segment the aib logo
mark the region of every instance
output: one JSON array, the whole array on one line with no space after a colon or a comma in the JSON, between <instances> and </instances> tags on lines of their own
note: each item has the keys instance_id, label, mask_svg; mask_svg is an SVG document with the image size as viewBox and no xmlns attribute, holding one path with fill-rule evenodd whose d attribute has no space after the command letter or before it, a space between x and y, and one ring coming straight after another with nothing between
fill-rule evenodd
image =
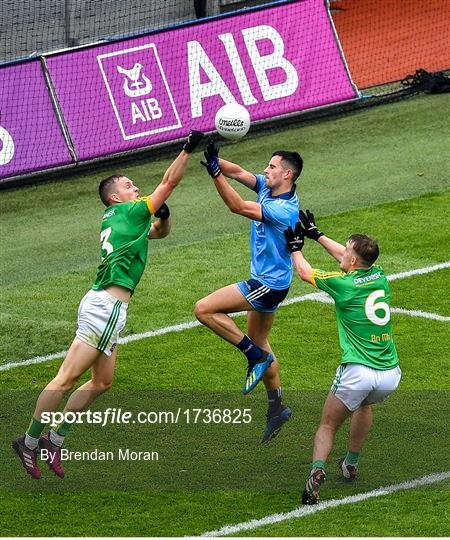
<instances>
[{"instance_id":1,"label":"aib logo","mask_svg":"<svg viewBox=\"0 0 450 540\"><path fill-rule=\"evenodd\" d=\"M117 70L125 76L123 88L126 95L133 98L151 93L153 87L151 82L142 71L143 65L137 62L132 69L128 70L118 65Z\"/></svg>"},{"instance_id":2,"label":"aib logo","mask_svg":"<svg viewBox=\"0 0 450 540\"><path fill-rule=\"evenodd\" d=\"M10 133L4 128L0 125L0 166L8 164L13 159L15 150L14 141Z\"/></svg>"},{"instance_id":3,"label":"aib logo","mask_svg":"<svg viewBox=\"0 0 450 540\"><path fill-rule=\"evenodd\" d=\"M172 130L181 127L181 123L155 44L151 43L140 47L99 55L97 59L123 139L126 140Z\"/></svg>"}]
</instances>

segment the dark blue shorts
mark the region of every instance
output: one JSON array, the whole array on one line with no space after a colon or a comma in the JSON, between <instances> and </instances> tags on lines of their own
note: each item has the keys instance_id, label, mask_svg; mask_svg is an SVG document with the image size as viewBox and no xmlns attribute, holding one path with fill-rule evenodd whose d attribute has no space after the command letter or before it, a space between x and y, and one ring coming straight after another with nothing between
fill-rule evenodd
<instances>
[{"instance_id":1,"label":"dark blue shorts","mask_svg":"<svg viewBox=\"0 0 450 540\"><path fill-rule=\"evenodd\" d=\"M284 300L288 293L289 288L280 290L272 289L264 285L259 281L255 279L249 279L249 280L236 283L237 286L242 294L255 310L261 312L274 312L280 303Z\"/></svg>"}]
</instances>

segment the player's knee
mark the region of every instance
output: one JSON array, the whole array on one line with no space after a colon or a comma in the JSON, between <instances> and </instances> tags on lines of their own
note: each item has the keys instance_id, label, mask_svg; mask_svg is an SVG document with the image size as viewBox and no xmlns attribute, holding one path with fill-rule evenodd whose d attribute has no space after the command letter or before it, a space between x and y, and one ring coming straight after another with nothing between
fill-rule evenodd
<instances>
[{"instance_id":1,"label":"player's knee","mask_svg":"<svg viewBox=\"0 0 450 540\"><path fill-rule=\"evenodd\" d=\"M202 299L198 301L197 301L194 308L194 312L195 316L200 322L204 322L209 312L207 308L207 306L206 302Z\"/></svg>"},{"instance_id":2,"label":"player's knee","mask_svg":"<svg viewBox=\"0 0 450 540\"><path fill-rule=\"evenodd\" d=\"M105 392L111 388L113 383L113 379L106 379L102 380L92 380L91 383L93 385L95 393L101 394Z\"/></svg>"},{"instance_id":3,"label":"player's knee","mask_svg":"<svg viewBox=\"0 0 450 540\"><path fill-rule=\"evenodd\" d=\"M54 378L51 384L51 390L57 391L65 393L71 390L74 386L77 380L78 379L67 374L63 375L63 376L59 375Z\"/></svg>"},{"instance_id":4,"label":"player's knee","mask_svg":"<svg viewBox=\"0 0 450 540\"><path fill-rule=\"evenodd\" d=\"M333 434L337 432L338 427L335 422L330 419L322 419L319 429L323 429L322 430Z\"/></svg>"}]
</instances>

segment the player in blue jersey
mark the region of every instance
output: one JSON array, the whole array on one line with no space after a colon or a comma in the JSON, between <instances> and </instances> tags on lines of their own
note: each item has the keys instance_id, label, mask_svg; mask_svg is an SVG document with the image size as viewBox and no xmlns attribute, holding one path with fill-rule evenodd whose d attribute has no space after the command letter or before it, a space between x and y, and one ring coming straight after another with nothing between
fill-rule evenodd
<instances>
[{"instance_id":1,"label":"player in blue jersey","mask_svg":"<svg viewBox=\"0 0 450 540\"><path fill-rule=\"evenodd\" d=\"M251 258L250 279L223 287L197 302L195 308L195 314L198 320L243 352L248 361L247 374L243 390L244 394L250 393L262 378L266 388L269 402L266 425L261 442L267 444L278 434L282 426L291 417L291 409L282 403L279 363L274 355L268 340L277 307L287 295L292 279L292 266L290 254L285 242L284 233L285 226L294 226L298 218L299 206L295 182L302 172L303 160L297 152L275 151L263 174L254 174L231 162L219 158L214 141L210 139L205 155L206 162L202 162L213 179L216 188L230 211L251 219ZM236 180L256 192L258 201L244 200L230 184L225 177ZM243 333L228 314L247 310L247 334Z\"/></svg>"}]
</instances>

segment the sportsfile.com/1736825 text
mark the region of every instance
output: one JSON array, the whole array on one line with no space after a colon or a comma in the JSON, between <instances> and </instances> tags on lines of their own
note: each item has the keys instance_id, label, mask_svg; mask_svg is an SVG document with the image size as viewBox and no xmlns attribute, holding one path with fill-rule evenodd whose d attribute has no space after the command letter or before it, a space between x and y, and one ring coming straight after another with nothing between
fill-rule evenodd
<instances>
[{"instance_id":1,"label":"sportsfile.com/1736825 text","mask_svg":"<svg viewBox=\"0 0 450 540\"><path fill-rule=\"evenodd\" d=\"M135 412L124 410L120 408L108 408L103 411L61 412L42 412L41 421L54 427L64 422L72 424L92 424L104 426L108 424L177 424L181 423L188 424L249 424L252 420L252 410L248 408L241 409L237 408L230 409L226 408L179 408L169 411L143 411Z\"/></svg>"}]
</instances>

